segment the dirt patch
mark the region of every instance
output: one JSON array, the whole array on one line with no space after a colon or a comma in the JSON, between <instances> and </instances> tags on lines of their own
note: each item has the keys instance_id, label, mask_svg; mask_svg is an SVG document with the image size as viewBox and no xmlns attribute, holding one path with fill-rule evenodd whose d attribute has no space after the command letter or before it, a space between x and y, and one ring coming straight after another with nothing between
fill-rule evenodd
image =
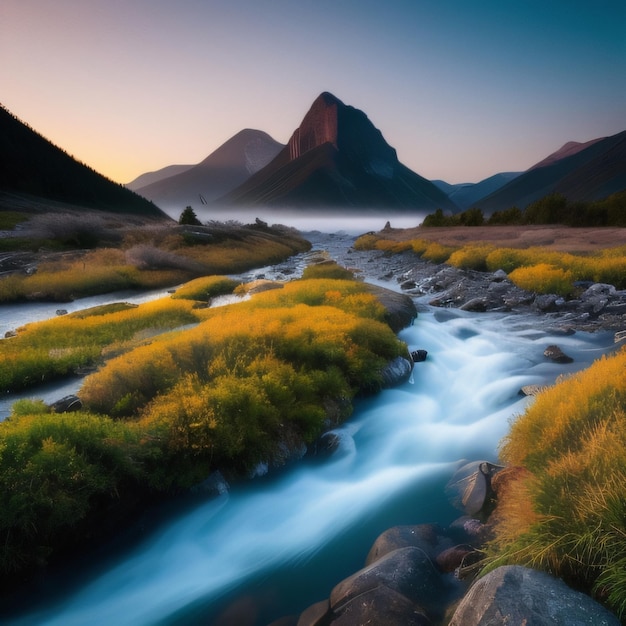
<instances>
[{"instance_id":1,"label":"dirt patch","mask_svg":"<svg viewBox=\"0 0 626 626\"><path fill-rule=\"evenodd\" d=\"M605 248L610 248L626 245L626 228L574 228L562 226L483 226L481 227L419 227L407 229L390 229L383 232L386 238L401 241L420 239L435 241L444 245L461 246L471 243L486 243L500 247L527 248L533 246L539 246L558 251L586 253Z\"/></svg>"}]
</instances>

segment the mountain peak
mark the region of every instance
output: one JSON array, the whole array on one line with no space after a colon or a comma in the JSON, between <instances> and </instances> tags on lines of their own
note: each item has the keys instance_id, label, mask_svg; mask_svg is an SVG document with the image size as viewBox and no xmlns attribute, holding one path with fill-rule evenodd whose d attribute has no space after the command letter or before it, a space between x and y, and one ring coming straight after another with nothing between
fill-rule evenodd
<instances>
[{"instance_id":1,"label":"mountain peak","mask_svg":"<svg viewBox=\"0 0 626 626\"><path fill-rule=\"evenodd\" d=\"M395 149L391 147L363 111L345 104L330 92L322 92L315 100L284 148L273 161L223 198L226 203L326 207L335 206L379 208L422 209L432 210L436 208L455 211L456 207L436 186L404 166L398 161Z\"/></svg>"},{"instance_id":2,"label":"mountain peak","mask_svg":"<svg viewBox=\"0 0 626 626\"><path fill-rule=\"evenodd\" d=\"M289 158L294 160L313 149L325 143L329 143L338 149L338 109L345 106L340 100L328 92L322 92L315 100L299 126L294 132L288 142Z\"/></svg>"}]
</instances>

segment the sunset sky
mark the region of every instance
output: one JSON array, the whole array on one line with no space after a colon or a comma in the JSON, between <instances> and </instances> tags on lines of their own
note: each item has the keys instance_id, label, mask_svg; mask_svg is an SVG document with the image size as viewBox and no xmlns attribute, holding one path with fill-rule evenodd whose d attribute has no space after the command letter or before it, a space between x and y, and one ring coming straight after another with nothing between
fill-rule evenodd
<instances>
[{"instance_id":1,"label":"sunset sky","mask_svg":"<svg viewBox=\"0 0 626 626\"><path fill-rule=\"evenodd\" d=\"M2 0L0 7L0 101L11 112L72 155L118 182L128 182L142 173L176 163L197 163L242 128L262 129L284 144L319 93L329 90L345 103L364 111L409 168L430 179L440 178L452 183L476 182L496 172L526 169L569 140L584 141L626 130L626 1L620 0L325 0Z\"/></svg>"}]
</instances>

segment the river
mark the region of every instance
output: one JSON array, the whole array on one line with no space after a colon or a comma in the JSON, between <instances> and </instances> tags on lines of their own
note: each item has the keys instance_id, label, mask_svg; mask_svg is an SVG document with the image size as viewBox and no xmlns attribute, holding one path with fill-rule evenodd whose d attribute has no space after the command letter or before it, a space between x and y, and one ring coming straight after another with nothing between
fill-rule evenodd
<instances>
[{"instance_id":1,"label":"river","mask_svg":"<svg viewBox=\"0 0 626 626\"><path fill-rule=\"evenodd\" d=\"M461 459L496 461L498 441L506 434L509 423L531 400L517 394L522 385L551 383L560 375L580 370L613 347L613 333L554 335L532 316L485 313L479 314L432 308L421 300L419 318L399 335L411 348L428 350L427 361L416 364L411 382L358 402L352 419L337 430L341 440L339 451L326 461L305 460L281 472L236 487L216 499L187 502L142 522L143 530L130 540L110 545L89 560L26 592L0 618L0 623L12 626L166 626L195 624L261 626L290 613L295 614L328 595L335 584L362 566L370 546L378 534L392 525L434 522L447 525L459 515L446 500L443 489ZM575 359L571 365L554 364L542 356L546 346L555 343Z\"/></svg>"}]
</instances>

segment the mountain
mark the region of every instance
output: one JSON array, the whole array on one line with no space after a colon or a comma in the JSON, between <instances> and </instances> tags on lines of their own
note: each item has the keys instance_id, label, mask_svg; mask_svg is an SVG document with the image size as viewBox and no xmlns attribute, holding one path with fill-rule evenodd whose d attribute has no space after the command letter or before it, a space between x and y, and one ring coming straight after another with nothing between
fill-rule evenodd
<instances>
[{"instance_id":1,"label":"mountain","mask_svg":"<svg viewBox=\"0 0 626 626\"><path fill-rule=\"evenodd\" d=\"M441 180L433 180L432 182L448 196L462 211L471 208L480 199L494 192L521 174L518 172L503 172L491 176L477 183L472 183L450 184Z\"/></svg>"},{"instance_id":2,"label":"mountain","mask_svg":"<svg viewBox=\"0 0 626 626\"><path fill-rule=\"evenodd\" d=\"M558 193L573 201L590 201L604 198L614 193L626 190L626 130L615 135L583 143L570 142L529 169L493 193L477 201L476 205L486 213L509 208L513 206L523 209L533 202L552 193Z\"/></svg>"},{"instance_id":3,"label":"mountain","mask_svg":"<svg viewBox=\"0 0 626 626\"><path fill-rule=\"evenodd\" d=\"M187 206L196 206L200 204L209 204L243 182L273 159L284 146L276 141L268 134L258 130L244 129L228 140L201 162L181 172L160 179L150 184L135 188L138 193L151 200L164 209L183 209Z\"/></svg>"},{"instance_id":4,"label":"mountain","mask_svg":"<svg viewBox=\"0 0 626 626\"><path fill-rule=\"evenodd\" d=\"M134 191L169 177L174 176L194 167L193 163L188 165L170 165L154 171L142 174L125 185L128 188Z\"/></svg>"},{"instance_id":5,"label":"mountain","mask_svg":"<svg viewBox=\"0 0 626 626\"><path fill-rule=\"evenodd\" d=\"M30 206L36 206L39 198L44 205L48 200L86 209L95 209L118 213L125 213L158 218L167 217L160 209L144 198L99 174L87 166L79 162L19 120L4 108L0 107L0 192L28 196Z\"/></svg>"},{"instance_id":6,"label":"mountain","mask_svg":"<svg viewBox=\"0 0 626 626\"><path fill-rule=\"evenodd\" d=\"M269 164L218 201L228 205L325 208L329 207L410 210L433 210L437 208L454 211L459 209L437 187L399 162L396 153L362 111L346 105L326 91L316 99L285 147Z\"/></svg>"}]
</instances>

